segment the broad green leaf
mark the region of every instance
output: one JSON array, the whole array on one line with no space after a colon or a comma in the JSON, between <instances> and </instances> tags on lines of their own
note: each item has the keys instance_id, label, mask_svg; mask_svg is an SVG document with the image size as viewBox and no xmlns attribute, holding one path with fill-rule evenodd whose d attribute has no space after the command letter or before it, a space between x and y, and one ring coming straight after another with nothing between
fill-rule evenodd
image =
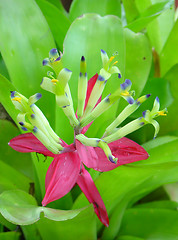
<instances>
[{"instance_id":1,"label":"broad green leaf","mask_svg":"<svg viewBox=\"0 0 178 240\"><path fill-rule=\"evenodd\" d=\"M115 16L109 16L101 17L95 14L86 14L79 18L74 21L68 31L66 37L64 41L64 57L63 55L64 66L68 68L72 71L72 76L69 82L74 103L75 110L76 110L77 96L77 90L79 71L80 62L81 56L85 56L86 60L87 66L88 79L92 77L95 73L99 71L102 67L101 57L100 50L103 49L108 53L108 56L110 56L117 51L119 53L118 57L119 63L118 65L122 73L124 73L124 41L123 30L120 19ZM57 130L60 136L70 143L73 139L73 134L72 129L63 118L60 118L62 110L57 111L56 117L57 119ZM114 76L107 82L106 89L104 96L115 90L119 85L122 82L118 80L117 76ZM113 111L110 115L114 115Z\"/></svg>"},{"instance_id":2,"label":"broad green leaf","mask_svg":"<svg viewBox=\"0 0 178 240\"><path fill-rule=\"evenodd\" d=\"M0 120L0 143L1 141L0 148L1 155L0 157L2 161L6 164L7 164L12 168L13 168L20 173L25 175L32 179L33 179L33 175L32 162L30 155L31 154L25 153L20 153L12 149L8 144L9 141L14 137L20 134L19 130L18 129L12 122L5 120Z\"/></svg>"},{"instance_id":3,"label":"broad green leaf","mask_svg":"<svg viewBox=\"0 0 178 240\"><path fill-rule=\"evenodd\" d=\"M156 3L147 8L145 11L140 14L138 18L126 26L128 28L135 32L141 31L143 28L147 27L147 25L160 15L162 12L168 9L170 9L170 4L168 4L168 1L161 1L163 2Z\"/></svg>"},{"instance_id":4,"label":"broad green leaf","mask_svg":"<svg viewBox=\"0 0 178 240\"><path fill-rule=\"evenodd\" d=\"M144 34L140 33L135 33L128 29L124 29L124 33L126 42L126 56L125 69L125 73L124 77L130 79L132 82L132 89L135 90L136 96L137 97L139 96L145 85L147 81L151 66L152 56L151 50L148 39L147 38Z\"/></svg>"},{"instance_id":5,"label":"broad green leaf","mask_svg":"<svg viewBox=\"0 0 178 240\"><path fill-rule=\"evenodd\" d=\"M70 8L69 18L73 21L78 17L86 13L96 13L102 15L100 16L111 15L115 15L119 17L121 16L121 4L119 0L96 0L98 1L92 0L84 0L86 1L80 0L74 0Z\"/></svg>"},{"instance_id":6,"label":"broad green leaf","mask_svg":"<svg viewBox=\"0 0 178 240\"><path fill-rule=\"evenodd\" d=\"M37 3L44 15L48 23L52 33L56 42L56 43L61 51L63 50L63 42L67 31L70 25L70 22L63 12L61 11L56 7L52 4L45 0L36 0Z\"/></svg>"},{"instance_id":7,"label":"broad green leaf","mask_svg":"<svg viewBox=\"0 0 178 240\"><path fill-rule=\"evenodd\" d=\"M139 12L137 8L135 0L129 0L131 1L125 0L123 0L124 9L125 11L126 17L128 24L133 21L139 16Z\"/></svg>"},{"instance_id":8,"label":"broad green leaf","mask_svg":"<svg viewBox=\"0 0 178 240\"><path fill-rule=\"evenodd\" d=\"M159 120L161 128L160 129L160 134L168 134L174 131L178 130L178 123L177 125L178 119L177 109L178 93L178 83L177 79L178 73L178 64L177 64L172 68L171 68L165 76L165 80L166 78L170 83L171 92L174 99L173 103L168 107L168 113L166 117L167 118L160 118L160 120Z\"/></svg>"},{"instance_id":9,"label":"broad green leaf","mask_svg":"<svg viewBox=\"0 0 178 240\"><path fill-rule=\"evenodd\" d=\"M159 54L160 53L166 41L173 26L174 22L174 9L173 4L174 6L174 1L172 0L167 1L157 0L147 0L143 1L141 0L137 0L136 3L137 8L141 14L145 11L153 6L158 4L159 5L163 4L167 2L163 11L160 16L159 16L148 25L146 29L147 29L148 36L150 40L151 44L156 50Z\"/></svg>"},{"instance_id":10,"label":"broad green leaf","mask_svg":"<svg viewBox=\"0 0 178 240\"><path fill-rule=\"evenodd\" d=\"M21 238L20 239L21 235L19 232L3 232L5 233L0 233L0 239L3 240L20 240Z\"/></svg>"},{"instance_id":11,"label":"broad green leaf","mask_svg":"<svg viewBox=\"0 0 178 240\"><path fill-rule=\"evenodd\" d=\"M25 1L21 0L14 1L11 0L7 1L0 1L0 22L4 23L0 25L1 39L0 50L10 76L12 82L17 90L28 97L33 94L37 92L42 92L43 97L39 104L45 112L47 116L50 120L54 120L54 101L53 96L40 89L40 84L42 77L46 75L45 70L42 65L42 61L48 54L49 50L55 46L55 44L47 23L45 19L38 6L34 0Z\"/></svg>"},{"instance_id":12,"label":"broad green leaf","mask_svg":"<svg viewBox=\"0 0 178 240\"><path fill-rule=\"evenodd\" d=\"M17 114L20 112L16 110L10 98L10 91L16 90L15 89L15 88L10 81L9 81L4 77L1 75L0 76L0 101L8 113L15 122L16 122Z\"/></svg>"},{"instance_id":13,"label":"broad green leaf","mask_svg":"<svg viewBox=\"0 0 178 240\"><path fill-rule=\"evenodd\" d=\"M67 15L67 13L63 6L61 2L61 0L47 0L47 1L55 6L61 11L65 14Z\"/></svg>"},{"instance_id":14,"label":"broad green leaf","mask_svg":"<svg viewBox=\"0 0 178 240\"><path fill-rule=\"evenodd\" d=\"M7 69L0 53L0 74L6 77L7 78L9 78L9 75Z\"/></svg>"},{"instance_id":15,"label":"broad green leaf","mask_svg":"<svg viewBox=\"0 0 178 240\"><path fill-rule=\"evenodd\" d=\"M72 240L76 239L81 240L95 240L97 239L96 232L96 228L95 217L94 212L92 207L90 205L90 207L86 209L81 211L76 217L67 221L59 222L53 221L43 218L42 218L36 223L37 225L43 240L56 239L63 239Z\"/></svg>"},{"instance_id":16,"label":"broad green leaf","mask_svg":"<svg viewBox=\"0 0 178 240\"><path fill-rule=\"evenodd\" d=\"M159 137L153 140L151 140L143 144L142 146L146 151L150 151L150 150L158 147L162 147L160 149L165 145L163 144L169 144L167 143L172 142L178 140L178 137L174 136L161 136L163 137Z\"/></svg>"},{"instance_id":17,"label":"broad green leaf","mask_svg":"<svg viewBox=\"0 0 178 240\"><path fill-rule=\"evenodd\" d=\"M41 213L44 213L44 217L50 219L54 221L65 221L69 219L71 219L77 216L80 212L84 210L85 209L69 210L62 210L54 209L43 207L38 207L36 201L32 196L27 193L20 190L10 190L3 192L0 196L0 211L4 218L13 223L20 225L28 225L33 223L39 220L41 216L40 217Z\"/></svg>"},{"instance_id":18,"label":"broad green leaf","mask_svg":"<svg viewBox=\"0 0 178 240\"><path fill-rule=\"evenodd\" d=\"M172 184L168 184L164 186L165 191L166 191L169 196L171 200L178 202L178 183L170 183Z\"/></svg>"},{"instance_id":19,"label":"broad green leaf","mask_svg":"<svg viewBox=\"0 0 178 240\"><path fill-rule=\"evenodd\" d=\"M11 189L16 189L18 188L28 192L30 188L30 181L32 181L21 173L11 167L2 161L0 161L0 192Z\"/></svg>"},{"instance_id":20,"label":"broad green leaf","mask_svg":"<svg viewBox=\"0 0 178 240\"><path fill-rule=\"evenodd\" d=\"M15 225L6 220L0 213L0 223L8 229L12 231L14 231L17 227L17 225Z\"/></svg>"},{"instance_id":21,"label":"broad green leaf","mask_svg":"<svg viewBox=\"0 0 178 240\"><path fill-rule=\"evenodd\" d=\"M168 209L177 211L178 203L178 202L170 201L152 201L154 202L150 202L142 204L138 204L135 206L133 207L136 208L149 208L154 209L152 208L159 209Z\"/></svg>"},{"instance_id":22,"label":"broad green leaf","mask_svg":"<svg viewBox=\"0 0 178 240\"><path fill-rule=\"evenodd\" d=\"M157 240L163 239L162 240L178 239L178 227L177 229L178 221L178 215L176 211L169 210L165 209L128 209L125 214L123 220L119 234L120 236L125 235L131 235L140 237L144 239Z\"/></svg>"},{"instance_id":23,"label":"broad green leaf","mask_svg":"<svg viewBox=\"0 0 178 240\"><path fill-rule=\"evenodd\" d=\"M176 46L177 46L178 38L178 20L177 20L174 25L166 42L163 49L162 50L160 55L160 59L161 75L164 76L174 65L178 63L178 50Z\"/></svg>"},{"instance_id":24,"label":"broad green leaf","mask_svg":"<svg viewBox=\"0 0 178 240\"><path fill-rule=\"evenodd\" d=\"M29 225L25 225L21 226L21 228L23 232L25 239L26 240L30 240L34 239L35 240L40 240L42 239L37 227L36 224L33 224Z\"/></svg>"},{"instance_id":25,"label":"broad green leaf","mask_svg":"<svg viewBox=\"0 0 178 240\"><path fill-rule=\"evenodd\" d=\"M165 163L167 162L178 161L178 148L177 150L178 143L178 139L173 137L171 141L167 142L163 142L159 145L156 143L155 147L152 147L151 150L149 146L148 150L147 149L147 143L145 144L143 144L143 146L149 153L150 156L149 156L148 160L144 161L140 161L133 164L136 165L150 165L155 164L156 167L156 164ZM154 141L157 140L158 144L159 142L159 138L154 140L150 140L149 145L154 144ZM160 139L162 139L161 137Z\"/></svg>"},{"instance_id":26,"label":"broad green leaf","mask_svg":"<svg viewBox=\"0 0 178 240\"><path fill-rule=\"evenodd\" d=\"M117 240L143 240L145 239L133 236L123 235L125 236L121 236L117 238L115 239Z\"/></svg>"}]
</instances>

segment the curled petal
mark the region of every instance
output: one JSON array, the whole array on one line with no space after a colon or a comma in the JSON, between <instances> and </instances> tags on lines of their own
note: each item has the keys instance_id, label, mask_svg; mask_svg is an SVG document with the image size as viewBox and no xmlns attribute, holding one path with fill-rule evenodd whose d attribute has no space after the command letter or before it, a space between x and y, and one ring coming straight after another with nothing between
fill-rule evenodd
<instances>
[{"instance_id":1,"label":"curled petal","mask_svg":"<svg viewBox=\"0 0 178 240\"><path fill-rule=\"evenodd\" d=\"M98 77L98 76L97 72L93 77L89 79L87 88L87 92L85 101L85 105L84 110L86 107L89 99L94 86Z\"/></svg>"},{"instance_id":2,"label":"curled petal","mask_svg":"<svg viewBox=\"0 0 178 240\"><path fill-rule=\"evenodd\" d=\"M95 213L103 224L108 227L109 225L109 221L107 213L106 208L102 199L91 177L87 170L85 170L84 166L82 166L82 170L77 180L77 183L87 198L89 202L93 204Z\"/></svg>"},{"instance_id":3,"label":"curled petal","mask_svg":"<svg viewBox=\"0 0 178 240\"><path fill-rule=\"evenodd\" d=\"M89 99L94 86L97 80L98 76L97 72L93 77L89 79L88 84L86 97L85 101L85 105L84 110L86 107ZM90 126L91 126L92 122L90 123L86 126L83 128L81 133L83 133L83 134L87 131ZM101 97L100 97L97 102L95 106L96 107L101 101Z\"/></svg>"},{"instance_id":4,"label":"curled petal","mask_svg":"<svg viewBox=\"0 0 178 240\"><path fill-rule=\"evenodd\" d=\"M74 152L69 152L56 155L53 161L48 169L46 176L45 184L46 192L45 196L42 202L42 205L45 206L49 203L58 199L62 197L68 193L74 185L76 182L77 178L79 174L81 162L76 151Z\"/></svg>"},{"instance_id":5,"label":"curled petal","mask_svg":"<svg viewBox=\"0 0 178 240\"><path fill-rule=\"evenodd\" d=\"M49 151L32 133L26 133L15 137L9 141L11 142L7 143L15 150L21 152L36 152L42 154L46 156L49 156L54 157L55 155L55 154Z\"/></svg>"},{"instance_id":6,"label":"curled petal","mask_svg":"<svg viewBox=\"0 0 178 240\"><path fill-rule=\"evenodd\" d=\"M107 158L105 154L102 149L98 147L96 148L91 147L83 145L83 144L78 141L76 141L76 147L82 162L89 168L92 168L98 171L105 172L105 171L109 171L116 168L121 165L131 163L136 161L143 160L147 159L149 156L147 152L140 145L129 139L124 137L120 139L109 144L108 145L110 148L113 156L117 158L118 158L117 164L111 163Z\"/></svg>"}]
</instances>

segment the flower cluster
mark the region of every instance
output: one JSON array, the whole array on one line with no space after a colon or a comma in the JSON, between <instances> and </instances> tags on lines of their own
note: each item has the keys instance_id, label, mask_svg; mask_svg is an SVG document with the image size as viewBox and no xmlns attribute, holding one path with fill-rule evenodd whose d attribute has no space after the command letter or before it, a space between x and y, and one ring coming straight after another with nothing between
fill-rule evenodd
<instances>
[{"instance_id":1,"label":"flower cluster","mask_svg":"<svg viewBox=\"0 0 178 240\"><path fill-rule=\"evenodd\" d=\"M49 53L49 58L43 59L43 65L47 65L52 68L52 72L47 73L48 77L44 77L41 84L42 88L54 94L55 94L57 104L62 108L64 113L68 118L74 130L74 142L68 145L54 132L45 116L35 104L41 97L40 93L35 94L28 99L16 91L11 91L11 99L15 106L20 112L17 117L18 123L22 130L28 132L20 135L12 139L8 144L14 149L21 152L36 152L55 158L47 170L45 185L46 193L42 202L43 206L62 197L68 193L76 183L78 184L90 203L94 205L94 210L100 220L104 225L108 226L109 222L107 212L103 201L89 173L83 165L101 172L109 171L116 168L121 165L141 160L148 159L148 154L141 146L125 137L125 136L147 124L152 124L155 128L155 137L159 129L159 124L154 118L160 115L165 115L166 109L159 111L159 99L156 97L152 111L146 110L141 117L132 121L124 126L120 127L120 124L134 112L143 102L149 98L150 94L145 95L135 100L134 97L134 91L130 91L132 83L129 79L126 79L115 92L110 94L101 100L102 93L110 77L114 74L121 78L121 73L116 65L117 61L113 61L115 56L108 57L107 53L103 50L101 50L102 67L98 74L95 74L88 82L86 70L86 62L84 56L81 57L80 70L78 84L78 102L77 113L75 113L72 99L68 83L72 73L69 69L63 68L62 55L58 53L57 49L52 49ZM129 103L126 107L106 129L104 135L100 138L89 138L84 135L94 120L111 107L119 98L123 98Z\"/></svg>"}]
</instances>

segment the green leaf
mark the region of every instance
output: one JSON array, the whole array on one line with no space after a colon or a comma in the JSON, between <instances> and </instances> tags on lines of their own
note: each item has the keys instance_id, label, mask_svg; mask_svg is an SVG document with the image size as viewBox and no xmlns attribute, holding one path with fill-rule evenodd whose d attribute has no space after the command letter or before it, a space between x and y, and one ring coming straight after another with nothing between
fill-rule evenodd
<instances>
[{"instance_id":1,"label":"green leaf","mask_svg":"<svg viewBox=\"0 0 178 240\"><path fill-rule=\"evenodd\" d=\"M178 143L178 138L172 137L169 142L163 142L161 137L154 140L152 140L149 143L143 144L143 146L148 152L150 156L149 156L148 160L144 161L140 161L133 164L135 165L150 165L155 164L156 167L156 164L164 163L176 161L178 160L177 158L178 154L178 150L176 147ZM159 145L159 140L161 140L161 142ZM153 143L153 145L150 149L150 144L151 146ZM154 147L154 142L155 140L155 145ZM148 148L147 150L147 146L149 146Z\"/></svg>"},{"instance_id":2,"label":"green leaf","mask_svg":"<svg viewBox=\"0 0 178 240\"><path fill-rule=\"evenodd\" d=\"M7 78L9 78L9 75L7 69L0 53L0 74L6 77Z\"/></svg>"},{"instance_id":3,"label":"green leaf","mask_svg":"<svg viewBox=\"0 0 178 240\"><path fill-rule=\"evenodd\" d=\"M138 204L135 206L133 207L136 208L145 208L143 209L147 208L154 209L152 208L159 209L168 209L177 211L178 203L178 202L170 201L166 200L168 201L158 201L150 202L142 204Z\"/></svg>"},{"instance_id":4,"label":"green leaf","mask_svg":"<svg viewBox=\"0 0 178 240\"><path fill-rule=\"evenodd\" d=\"M38 207L35 199L30 195L20 190L10 190L3 192L0 196L0 211L3 216L9 221L16 224L21 225L26 225L31 224L37 221L41 218L41 213L44 213L44 217L54 221L65 221L69 219L71 219L77 216L80 212L84 210L85 209L69 210L60 210L43 207Z\"/></svg>"},{"instance_id":5,"label":"green leaf","mask_svg":"<svg viewBox=\"0 0 178 240\"><path fill-rule=\"evenodd\" d=\"M0 101L8 113L15 122L16 122L16 119L19 112L20 111L16 110L10 98L10 91L15 90L15 88L10 81L9 81L4 77L1 75L0 76Z\"/></svg>"},{"instance_id":6,"label":"green leaf","mask_svg":"<svg viewBox=\"0 0 178 240\"><path fill-rule=\"evenodd\" d=\"M8 144L8 143L12 138L16 136L20 133L18 129L12 122L5 120L0 120L0 143L1 141L0 148L1 155L0 157L3 162L8 165L12 168L20 173L25 175L31 179L33 179L33 174L32 163L31 159L30 154L26 153L20 153L16 151L13 150Z\"/></svg>"},{"instance_id":7,"label":"green leaf","mask_svg":"<svg viewBox=\"0 0 178 240\"><path fill-rule=\"evenodd\" d=\"M0 223L7 228L12 231L14 231L17 227L17 225L15 225L9 222L0 214Z\"/></svg>"},{"instance_id":8,"label":"green leaf","mask_svg":"<svg viewBox=\"0 0 178 240\"><path fill-rule=\"evenodd\" d=\"M63 239L72 240L76 239L81 240L85 240L89 239L92 240L96 240L97 238L96 233L96 229L95 216L92 205L86 209L82 210L76 217L67 221L59 222L53 221L43 218L42 218L36 223L37 225L43 240L56 239Z\"/></svg>"},{"instance_id":9,"label":"green leaf","mask_svg":"<svg viewBox=\"0 0 178 240\"><path fill-rule=\"evenodd\" d=\"M3 240L20 240L20 238L21 234L18 232L3 232L5 233L0 233L0 239Z\"/></svg>"},{"instance_id":10,"label":"green leaf","mask_svg":"<svg viewBox=\"0 0 178 240\"><path fill-rule=\"evenodd\" d=\"M174 25L166 42L163 49L162 50L160 55L160 59L161 75L164 76L174 65L178 63L178 50L176 46L177 46L178 38L178 20L177 20Z\"/></svg>"},{"instance_id":11,"label":"green leaf","mask_svg":"<svg viewBox=\"0 0 178 240\"><path fill-rule=\"evenodd\" d=\"M160 118L159 120L161 128L160 129L160 134L169 134L173 132L174 131L178 130L178 123L177 125L178 119L177 109L178 95L178 83L176 80L176 79L178 75L178 65L177 63L174 67L169 70L165 76L165 80L166 79L169 81L172 94L172 95L174 99L173 103L168 107L168 113L166 117L167 118Z\"/></svg>"},{"instance_id":12,"label":"green leaf","mask_svg":"<svg viewBox=\"0 0 178 240\"><path fill-rule=\"evenodd\" d=\"M168 9L169 9L171 4L168 4L168 1L161 1L163 2L156 3L147 8L145 11L140 14L138 18L126 26L128 28L135 32L139 32L140 31L144 28L152 21L156 18L164 11Z\"/></svg>"},{"instance_id":13,"label":"green leaf","mask_svg":"<svg viewBox=\"0 0 178 240\"><path fill-rule=\"evenodd\" d=\"M160 14L162 15L159 16L148 25L146 29L147 31L148 36L150 40L152 47L155 48L158 53L160 53L167 39L174 24L174 1L172 0L167 1L157 0L148 0L143 2L142 0L137 0L136 3L138 9L141 15L147 9L151 8L156 4L163 4L163 6L165 2L167 2L167 6L166 4L164 11Z\"/></svg>"},{"instance_id":14,"label":"green leaf","mask_svg":"<svg viewBox=\"0 0 178 240\"><path fill-rule=\"evenodd\" d=\"M86 1L80 0L74 0L70 8L69 18L73 21L78 17L86 13L96 13L102 16L109 15L115 15L119 17L121 16L121 4L119 0L96 0L98 1L92 0L84 0Z\"/></svg>"},{"instance_id":15,"label":"green leaf","mask_svg":"<svg viewBox=\"0 0 178 240\"><path fill-rule=\"evenodd\" d=\"M9 166L5 163L1 161L0 162L0 192L11 189L15 189L18 188L28 192L30 188L30 179L26 177L22 174L11 167Z\"/></svg>"},{"instance_id":16,"label":"green leaf","mask_svg":"<svg viewBox=\"0 0 178 240\"><path fill-rule=\"evenodd\" d=\"M61 51L63 50L63 42L68 29L71 23L70 22L63 12L61 11L56 7L52 4L45 0L36 0L37 3L44 15L48 23L53 35L56 42L56 43Z\"/></svg>"},{"instance_id":17,"label":"green leaf","mask_svg":"<svg viewBox=\"0 0 178 240\"><path fill-rule=\"evenodd\" d=\"M142 238L137 237L133 236L129 236L127 235L125 236L121 236L115 239L118 240L145 240Z\"/></svg>"},{"instance_id":18,"label":"green leaf","mask_svg":"<svg viewBox=\"0 0 178 240\"><path fill-rule=\"evenodd\" d=\"M178 227L177 229L178 221L178 216L176 211L169 210L163 209L128 209L125 214L123 220L119 234L120 236L125 235L131 235L140 237L144 239L155 239L153 240L160 239L164 240L173 239L178 239Z\"/></svg>"},{"instance_id":19,"label":"green leaf","mask_svg":"<svg viewBox=\"0 0 178 240\"><path fill-rule=\"evenodd\" d=\"M132 82L132 89L134 89L136 94L136 97L138 97L143 89L147 81L151 66L152 56L151 50L148 39L147 38L144 34L138 33L137 34L128 29L124 29L125 38L126 42L126 56L125 69L125 73L124 77L130 79Z\"/></svg>"},{"instance_id":20,"label":"green leaf","mask_svg":"<svg viewBox=\"0 0 178 240\"><path fill-rule=\"evenodd\" d=\"M67 15L67 13L63 6L61 2L61 0L47 0L47 1L55 6L61 11L65 14Z\"/></svg>"},{"instance_id":21,"label":"green leaf","mask_svg":"<svg viewBox=\"0 0 178 240\"><path fill-rule=\"evenodd\" d=\"M37 92L41 92L44 96L39 103L40 107L45 111L47 116L50 120L54 120L54 101L53 96L43 91L40 87L40 83L42 78L45 74L45 70L42 65L42 61L48 54L49 50L55 46L54 41L48 26L45 19L38 6L34 0L25 1L21 0L14 1L10 0L8 1L0 1L0 22L4 23L0 25L1 39L0 50L10 76L12 82L19 92L20 92L28 97L33 94Z\"/></svg>"},{"instance_id":22,"label":"green leaf","mask_svg":"<svg viewBox=\"0 0 178 240\"><path fill-rule=\"evenodd\" d=\"M126 16L127 22L129 23L133 21L139 16L139 12L136 5L136 1L134 0L129 0L131 1L125 0L123 0L123 3Z\"/></svg>"},{"instance_id":23,"label":"green leaf","mask_svg":"<svg viewBox=\"0 0 178 240\"><path fill-rule=\"evenodd\" d=\"M118 57L119 61L119 67L122 73L124 73L124 42L123 29L119 18L112 16L101 17L95 14L86 14L79 18L74 21L71 26L68 32L64 41L64 57L63 55L64 66L68 68L72 71L72 76L69 82L70 87L73 97L75 110L76 110L77 98L77 84L79 73L80 62L81 56L85 56L86 60L87 67L88 79L101 69L102 65L100 53L100 49L104 49L108 54L110 56L117 51L119 53ZM56 116L57 120L56 124L58 132L61 137L68 142L71 142L73 137L73 129L69 125L64 118L60 118L62 110L57 110ZM119 79L115 76L107 82L106 89L103 96L105 96L114 91L118 87L121 82L117 80ZM114 111L110 114L113 116L115 112Z\"/></svg>"}]
</instances>

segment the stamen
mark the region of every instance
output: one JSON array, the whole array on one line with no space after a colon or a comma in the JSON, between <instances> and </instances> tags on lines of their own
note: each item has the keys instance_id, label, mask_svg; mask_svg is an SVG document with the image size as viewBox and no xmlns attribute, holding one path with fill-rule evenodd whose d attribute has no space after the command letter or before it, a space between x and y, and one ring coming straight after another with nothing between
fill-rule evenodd
<instances>
[{"instance_id":1,"label":"stamen","mask_svg":"<svg viewBox=\"0 0 178 240\"><path fill-rule=\"evenodd\" d=\"M59 81L56 79L52 79L51 82L53 83L57 83Z\"/></svg>"},{"instance_id":2,"label":"stamen","mask_svg":"<svg viewBox=\"0 0 178 240\"><path fill-rule=\"evenodd\" d=\"M158 112L158 116L167 116L167 115L163 109L162 111L160 111Z\"/></svg>"},{"instance_id":3,"label":"stamen","mask_svg":"<svg viewBox=\"0 0 178 240\"><path fill-rule=\"evenodd\" d=\"M112 64L114 65L118 63L118 61L116 61Z\"/></svg>"},{"instance_id":4,"label":"stamen","mask_svg":"<svg viewBox=\"0 0 178 240\"><path fill-rule=\"evenodd\" d=\"M116 56L111 56L109 60L111 62L115 57Z\"/></svg>"},{"instance_id":5,"label":"stamen","mask_svg":"<svg viewBox=\"0 0 178 240\"><path fill-rule=\"evenodd\" d=\"M128 91L124 91L120 93L122 94L120 95L125 96L129 96L130 95Z\"/></svg>"},{"instance_id":6,"label":"stamen","mask_svg":"<svg viewBox=\"0 0 178 240\"><path fill-rule=\"evenodd\" d=\"M17 102L21 103L21 97L15 97L11 100L15 101L19 101Z\"/></svg>"}]
</instances>

